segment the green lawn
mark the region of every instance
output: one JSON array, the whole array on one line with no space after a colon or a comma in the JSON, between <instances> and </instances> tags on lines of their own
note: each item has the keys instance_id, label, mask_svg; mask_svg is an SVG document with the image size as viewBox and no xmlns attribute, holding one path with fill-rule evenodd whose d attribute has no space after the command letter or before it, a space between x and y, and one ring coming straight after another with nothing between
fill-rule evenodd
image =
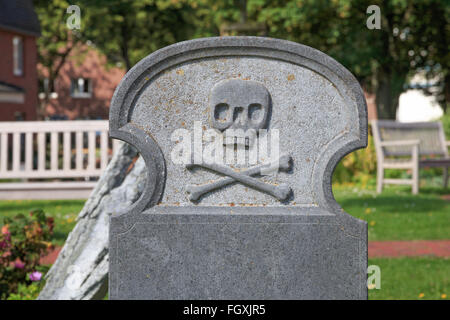
<instances>
[{"instance_id":1,"label":"green lawn","mask_svg":"<svg viewBox=\"0 0 450 320\"><path fill-rule=\"evenodd\" d=\"M381 195L377 195L374 190L361 190L354 187L334 186L333 191L337 200L347 213L369 222L369 241L386 240L419 240L450 239L450 202L441 199L440 195L445 192L450 193L450 191L437 188L422 188L419 195L412 195L408 187L388 187ZM41 208L49 215L55 218L55 237L54 244L62 245L68 234L75 224L76 217L84 204L84 200L56 200L52 201L36 200L12 200L8 201L0 201L0 216L10 216L20 213L27 213L35 208Z\"/></svg>"},{"instance_id":2,"label":"green lawn","mask_svg":"<svg viewBox=\"0 0 450 320\"><path fill-rule=\"evenodd\" d=\"M75 225L77 216L84 204L84 200L9 200L5 201L0 201L0 226L2 223L2 217L7 216L11 217L19 213L27 214L34 209L43 209L47 216L54 217L55 220L53 244L58 245L63 245L69 233Z\"/></svg>"},{"instance_id":3,"label":"green lawn","mask_svg":"<svg viewBox=\"0 0 450 320\"><path fill-rule=\"evenodd\" d=\"M369 222L369 240L417 240L450 239L450 202L442 200L440 196L450 192L441 188L422 188L419 195L412 195L408 187L388 187L381 195L377 195L374 190L361 190L355 187L343 186L334 186L333 191L337 200L346 212ZM374 289L369 291L369 299L450 299L450 259L444 259L421 257L420 258L370 259L368 264L381 266L381 290ZM74 227L76 217L85 202L81 200L58 200L52 201L28 200L26 201L0 201L0 216L10 216L20 213L26 213L36 208L41 208L50 216L55 217L55 245L62 245L70 231Z\"/></svg>"},{"instance_id":4,"label":"green lawn","mask_svg":"<svg viewBox=\"0 0 450 320\"><path fill-rule=\"evenodd\" d=\"M369 299L443 299L450 300L450 259L426 258L419 258L405 258L387 259L381 258L373 259L369 259L369 265L379 265L381 272L381 288L369 290Z\"/></svg>"},{"instance_id":5,"label":"green lawn","mask_svg":"<svg viewBox=\"0 0 450 320\"><path fill-rule=\"evenodd\" d=\"M440 199L441 194L450 193L450 190L445 190L436 188L422 188L419 195L412 195L409 187L388 187L378 196L374 190L361 190L351 187L334 186L333 191L336 199L346 212L356 217L367 221L369 225L369 241L388 240L423 240L450 239L450 202Z\"/></svg>"}]
</instances>

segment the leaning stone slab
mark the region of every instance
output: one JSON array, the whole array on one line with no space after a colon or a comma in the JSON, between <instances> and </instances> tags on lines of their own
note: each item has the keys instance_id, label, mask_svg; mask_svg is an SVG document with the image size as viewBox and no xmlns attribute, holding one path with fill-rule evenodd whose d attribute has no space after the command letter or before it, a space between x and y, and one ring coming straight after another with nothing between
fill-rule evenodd
<instances>
[{"instance_id":1,"label":"leaning stone slab","mask_svg":"<svg viewBox=\"0 0 450 320\"><path fill-rule=\"evenodd\" d=\"M342 65L320 51L295 43L276 39L253 37L223 37L201 39L178 43L155 52L144 59L128 72L115 92L110 110L110 134L135 146L146 163L146 185L138 201L124 211L112 211L109 238L110 255L109 294L110 299L367 299L367 224L344 212L334 199L331 188L332 173L339 160L350 151L367 146L367 117L365 100L358 82ZM246 151L245 161L236 163L205 161L210 129L216 133L220 148L233 152ZM268 159L258 157L256 163L250 164L250 149L264 141L264 131L271 150L279 149L278 157L270 157L271 163L278 163L274 170L262 171ZM244 136L237 134L228 139L228 129L256 130L256 135ZM279 138L270 141L269 133ZM214 154L222 156L216 147Z\"/></svg>"},{"instance_id":2,"label":"leaning stone slab","mask_svg":"<svg viewBox=\"0 0 450 320\"><path fill-rule=\"evenodd\" d=\"M140 174L145 168L142 159L138 160L132 170L127 172L136 155L136 150L128 144L121 144L114 155L78 216L76 225L69 235L57 259L47 274L45 284L39 295L38 300L74 300L101 299L106 296L108 285L108 249L109 213L121 207L126 208L136 201L142 191L145 179Z\"/></svg>"}]
</instances>

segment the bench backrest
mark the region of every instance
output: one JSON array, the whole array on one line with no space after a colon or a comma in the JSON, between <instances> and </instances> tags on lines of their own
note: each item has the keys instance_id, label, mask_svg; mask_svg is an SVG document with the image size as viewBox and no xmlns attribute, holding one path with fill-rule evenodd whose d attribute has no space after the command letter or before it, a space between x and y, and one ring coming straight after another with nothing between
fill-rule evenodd
<instances>
[{"instance_id":1,"label":"bench backrest","mask_svg":"<svg viewBox=\"0 0 450 320\"><path fill-rule=\"evenodd\" d=\"M374 142L378 150L382 151L385 156L402 156L411 155L411 147L405 146L392 146L380 148L378 142L385 141L418 140L420 140L419 151L419 155L428 155L447 156L447 148L445 142L445 135L441 122L424 122L402 123L390 120L374 120L371 122L374 139Z\"/></svg>"},{"instance_id":2,"label":"bench backrest","mask_svg":"<svg viewBox=\"0 0 450 320\"><path fill-rule=\"evenodd\" d=\"M35 178L64 178L87 177L99 177L106 166L110 157L111 141L108 136L108 121L98 120L91 121L36 121L14 122L0 122L0 179Z\"/></svg>"}]
</instances>

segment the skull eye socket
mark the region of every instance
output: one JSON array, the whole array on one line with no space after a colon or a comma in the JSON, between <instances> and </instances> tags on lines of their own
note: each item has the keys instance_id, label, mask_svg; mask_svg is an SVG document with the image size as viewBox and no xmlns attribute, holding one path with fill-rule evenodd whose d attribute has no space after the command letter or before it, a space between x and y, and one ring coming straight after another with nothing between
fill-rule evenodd
<instances>
[{"instance_id":1,"label":"skull eye socket","mask_svg":"<svg viewBox=\"0 0 450 320\"><path fill-rule=\"evenodd\" d=\"M220 103L216 105L214 111L214 117L216 121L221 122L223 123L228 122L229 109L229 105L225 103Z\"/></svg>"},{"instance_id":2,"label":"skull eye socket","mask_svg":"<svg viewBox=\"0 0 450 320\"><path fill-rule=\"evenodd\" d=\"M262 108L261 104L255 103L248 105L248 118L253 122L260 122L264 116L263 108Z\"/></svg>"}]
</instances>

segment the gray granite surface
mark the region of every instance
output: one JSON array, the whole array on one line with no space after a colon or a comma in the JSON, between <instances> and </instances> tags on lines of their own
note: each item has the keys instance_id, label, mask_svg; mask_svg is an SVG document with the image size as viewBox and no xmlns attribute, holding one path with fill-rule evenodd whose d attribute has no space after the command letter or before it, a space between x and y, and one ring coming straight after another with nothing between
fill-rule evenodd
<instances>
[{"instance_id":1,"label":"gray granite surface","mask_svg":"<svg viewBox=\"0 0 450 320\"><path fill-rule=\"evenodd\" d=\"M323 53L309 47L283 40L253 37L222 37L191 40L164 48L146 57L128 72L117 89L112 101L110 115L110 134L135 146L144 158L147 168L147 183L140 198L128 211L112 212L110 230L110 299L367 299L366 275L367 261L367 224L350 216L336 203L331 191L331 177L335 166L344 155L367 144L367 117L365 100L358 82L344 67ZM252 167L248 164L191 168L173 161L170 154L178 142L171 138L176 129L185 129L193 132L195 124L200 122L204 131L214 128L220 131L230 127L278 129L279 135L279 150L290 157L289 170L281 170L262 176L244 172ZM222 184L194 201L189 195L189 186L204 186L221 180ZM242 112L232 120L226 110L221 116L213 110L220 105ZM281 188L289 188L289 197L276 196ZM256 108L254 120L250 108Z\"/></svg>"}]
</instances>

